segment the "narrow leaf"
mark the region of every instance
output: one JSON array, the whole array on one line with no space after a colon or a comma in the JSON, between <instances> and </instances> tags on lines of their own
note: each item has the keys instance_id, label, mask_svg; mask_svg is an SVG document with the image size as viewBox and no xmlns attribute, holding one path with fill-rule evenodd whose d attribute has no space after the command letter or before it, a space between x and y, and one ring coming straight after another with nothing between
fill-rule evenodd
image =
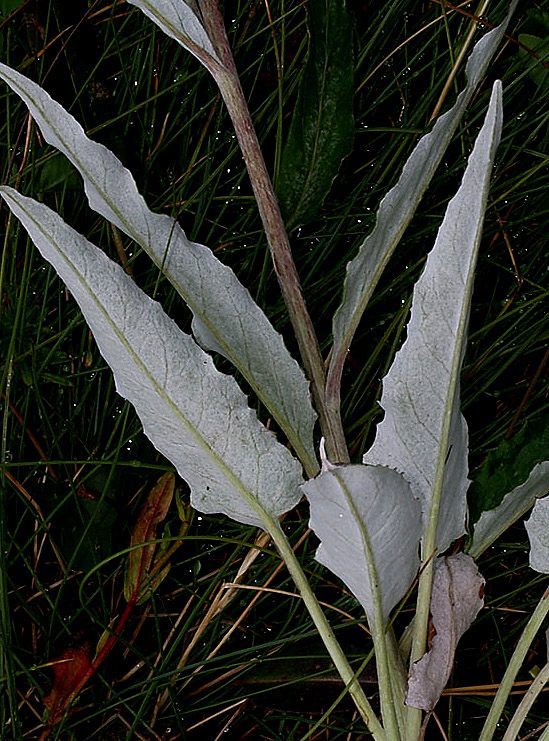
<instances>
[{"instance_id":1,"label":"narrow leaf","mask_svg":"<svg viewBox=\"0 0 549 741\"><path fill-rule=\"evenodd\" d=\"M277 194L288 230L305 223L315 216L329 191L342 161L352 150L353 138L353 124L352 109L354 92L352 51L350 40L352 36L350 17L344 0L318 0L307 5L308 24L310 36L308 56L300 83L299 91L282 157L281 167L277 183Z\"/></svg>"},{"instance_id":2,"label":"narrow leaf","mask_svg":"<svg viewBox=\"0 0 549 741\"><path fill-rule=\"evenodd\" d=\"M23 224L45 259L49 260L70 289L93 332L101 353L113 370L118 392L133 404L151 441L175 466L190 487L193 507L205 513L221 512L238 521L262 527L265 517L275 518L292 508L300 500L301 466L259 421L233 378L218 372L209 356L165 314L160 305L141 291L118 265L70 227L52 210L3 186L0 193Z\"/></svg>"},{"instance_id":3,"label":"narrow leaf","mask_svg":"<svg viewBox=\"0 0 549 741\"><path fill-rule=\"evenodd\" d=\"M309 501L311 510L310 526L321 541L315 558L340 577L361 603L371 624L387 619L391 610L406 593L415 578L419 565L418 550L421 533L421 516L418 502L413 498L409 486L402 476L388 468L358 465L332 466L302 487Z\"/></svg>"},{"instance_id":4,"label":"narrow leaf","mask_svg":"<svg viewBox=\"0 0 549 741\"><path fill-rule=\"evenodd\" d=\"M348 264L343 300L334 317L333 326L334 345L327 380L329 395L338 397L341 376L347 352L359 322L381 275L411 219L436 170L479 83L483 78L517 4L517 0L513 0L505 20L497 27L485 35L475 46L466 66L467 85L458 97L455 106L437 120L431 132L421 139L406 162L398 182L386 195L380 203L375 228L362 244L357 257Z\"/></svg>"},{"instance_id":5,"label":"narrow leaf","mask_svg":"<svg viewBox=\"0 0 549 741\"><path fill-rule=\"evenodd\" d=\"M109 220L139 244L161 269L189 306L194 315L193 330L201 343L228 358L243 375L283 430L310 474L318 471L313 442L313 429L316 417L309 398L309 385L300 367L289 354L281 338L231 269L221 263L207 247L190 241L174 219L150 211L138 191L132 175L107 147L89 140L78 122L36 84L10 68L0 64L0 75L28 106L46 141L63 152L80 172L91 208Z\"/></svg>"},{"instance_id":6,"label":"narrow leaf","mask_svg":"<svg viewBox=\"0 0 549 741\"><path fill-rule=\"evenodd\" d=\"M428 257L424 271L415 287L406 339L383 382L381 405L385 411L385 417L378 427L374 444L364 457L364 463L386 465L402 473L410 483L413 493L421 500L425 527L430 517L438 517L436 545L441 552L465 532L467 476L467 432L465 420L459 410L459 379L466 338L466 331L477 256L492 165L501 130L501 82L495 82L484 125L478 136L459 190L448 206L433 249Z\"/></svg>"},{"instance_id":7,"label":"narrow leaf","mask_svg":"<svg viewBox=\"0 0 549 741\"><path fill-rule=\"evenodd\" d=\"M165 519L173 497L175 485L175 478L173 474L167 473L162 476L151 490L132 532L131 541L132 550L128 553L128 560L124 590L124 594L126 601L134 599L138 602L147 597L152 586L149 582L157 545L152 543L144 544L157 538L157 528ZM165 577L166 571L161 575Z\"/></svg>"},{"instance_id":8,"label":"narrow leaf","mask_svg":"<svg viewBox=\"0 0 549 741\"><path fill-rule=\"evenodd\" d=\"M195 56L210 70L213 64L222 65L200 17L197 3L190 0L128 0L129 3L137 7L169 36L177 41Z\"/></svg>"},{"instance_id":9,"label":"narrow leaf","mask_svg":"<svg viewBox=\"0 0 549 741\"><path fill-rule=\"evenodd\" d=\"M501 504L492 510L485 511L474 526L473 535L467 551L473 558L477 558L501 535L515 522L523 516L532 506L538 498L543 497L549 492L549 462L543 462L535 465L526 481L505 495Z\"/></svg>"},{"instance_id":10,"label":"narrow leaf","mask_svg":"<svg viewBox=\"0 0 549 741\"><path fill-rule=\"evenodd\" d=\"M541 573L549 574L549 497L546 496L536 500L530 517L525 523L530 542L530 564L531 568ZM549 476L547 482L547 488L549 488Z\"/></svg>"},{"instance_id":11,"label":"narrow leaf","mask_svg":"<svg viewBox=\"0 0 549 741\"><path fill-rule=\"evenodd\" d=\"M485 582L472 559L463 552L446 558L439 558L435 560L430 610L433 628L435 632L429 652L413 665L408 686L407 705L429 711L434 708L439 699L452 671L457 643L472 623L483 605L483 590Z\"/></svg>"}]
</instances>

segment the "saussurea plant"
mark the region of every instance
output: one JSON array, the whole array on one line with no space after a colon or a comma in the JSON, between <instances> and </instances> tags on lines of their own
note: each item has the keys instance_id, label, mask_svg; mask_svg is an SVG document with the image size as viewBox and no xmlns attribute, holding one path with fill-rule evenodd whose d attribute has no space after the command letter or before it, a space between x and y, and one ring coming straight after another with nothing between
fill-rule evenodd
<instances>
[{"instance_id":1,"label":"saussurea plant","mask_svg":"<svg viewBox=\"0 0 549 741\"><path fill-rule=\"evenodd\" d=\"M381 404L385 413L372 446L360 463L351 463L341 422L340 390L343 365L359 321L381 275L419 203L501 41L516 1L502 24L484 35L473 49L466 67L467 83L454 104L417 143L396 184L380 203L375 227L347 268L343 299L333 319L333 344L326 370L292 258L288 237L250 118L216 0L130 0L205 65L214 78L230 113L257 201L281 289L296 337L304 369L290 356L282 340L235 274L205 246L189 241L175 220L149 211L131 175L110 150L90 140L76 120L34 82L2 64L0 76L25 101L45 140L65 154L82 176L90 207L138 243L168 278L193 312L192 336L186 334L117 265L46 206L3 186L0 194L75 297L114 376L118 392L135 406L146 434L190 486L192 506L203 513L218 513L267 531L287 565L329 653L375 741L414 741L422 735L422 714L433 710L449 677L457 642L482 607L483 580L474 562L502 532L535 505L527 525L531 543L531 566L549 574L549 462L538 462L527 479L508 493L496 509L483 513L469 535L465 552L443 555L467 531L467 428L460 410L460 375L475 268L491 174L502 125L502 85L494 82L489 106L457 193L449 203L435 243L414 290L406 338L384 380ZM372 635L379 687L380 717L374 712L332 631L281 526L280 518L306 495L310 505L310 525L320 540L316 559L342 579L363 606ZM492 738L521 662L549 610L547 590L523 632L481 733L481 741ZM222 354L239 371L285 435L287 446L260 422L234 378L217 371L210 353ZM399 641L391 628L391 613L418 580L415 617ZM513 739L549 675L549 662L516 710L504 738ZM319 461L314 433L317 417L321 441ZM428 647L428 625L430 617L436 634Z\"/></svg>"}]
</instances>

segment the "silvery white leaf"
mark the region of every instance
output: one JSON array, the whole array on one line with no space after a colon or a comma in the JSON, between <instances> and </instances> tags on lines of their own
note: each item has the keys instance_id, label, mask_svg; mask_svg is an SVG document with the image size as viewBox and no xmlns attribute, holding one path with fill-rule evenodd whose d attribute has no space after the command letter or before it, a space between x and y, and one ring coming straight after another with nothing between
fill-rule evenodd
<instances>
[{"instance_id":1,"label":"silvery white leaf","mask_svg":"<svg viewBox=\"0 0 549 741\"><path fill-rule=\"evenodd\" d=\"M170 37L176 40L194 55L209 69L211 62L209 57L220 65L222 64L202 23L196 10L196 5L186 0L128 0L129 3L135 5Z\"/></svg>"},{"instance_id":2,"label":"silvery white leaf","mask_svg":"<svg viewBox=\"0 0 549 741\"><path fill-rule=\"evenodd\" d=\"M531 568L541 573L549 574L549 495L536 500L530 517L525 523L530 542L530 564Z\"/></svg>"},{"instance_id":3,"label":"silvery white leaf","mask_svg":"<svg viewBox=\"0 0 549 741\"><path fill-rule=\"evenodd\" d=\"M403 474L422 503L425 526L432 502L441 502L438 514L437 547L441 552L465 532L467 476L467 431L465 421L459 410L459 379L464 350L476 259L481 237L485 206L495 151L500 138L502 113L501 84L498 80L494 86L485 122L477 138L458 192L449 204L433 249L428 256L425 268L415 287L406 339L383 382L381 403L386 415L379 425L373 447L364 455L364 463L389 466Z\"/></svg>"},{"instance_id":4,"label":"silvery white leaf","mask_svg":"<svg viewBox=\"0 0 549 741\"><path fill-rule=\"evenodd\" d=\"M513 0L505 20L481 39L475 46L466 65L467 84L454 105L448 112L438 118L431 132L421 138L405 165L398 182L385 196L379 206L375 228L362 244L357 257L348 263L343 300L334 317L333 324L334 345L328 375L328 387L338 387L347 352L362 315L380 277L413 215L458 126L475 90L485 74L489 64L502 38L511 16L517 4L517 0Z\"/></svg>"},{"instance_id":5,"label":"silvery white leaf","mask_svg":"<svg viewBox=\"0 0 549 741\"><path fill-rule=\"evenodd\" d=\"M412 496L409 486L402 476L389 468L358 465L334 466L330 465L319 475L302 486L309 502L311 511L310 526L321 542L316 555L317 560L342 579L363 606L370 622L376 621L376 600L383 620L387 620L391 610L406 593L416 576L419 566L418 550L421 533L421 516L419 504Z\"/></svg>"},{"instance_id":6,"label":"silvery white leaf","mask_svg":"<svg viewBox=\"0 0 549 741\"><path fill-rule=\"evenodd\" d=\"M138 288L124 271L100 250L66 224L54 211L4 186L0 192L12 211L21 221L41 253L55 268L77 301L93 332L101 353L113 370L118 392L133 404L151 441L174 465L190 486L193 506L204 513L223 513L240 522L265 527L263 513L274 518L294 507L300 498L301 466L259 421L233 378L217 371L210 357L166 315L161 306Z\"/></svg>"},{"instance_id":7,"label":"silvery white leaf","mask_svg":"<svg viewBox=\"0 0 549 741\"><path fill-rule=\"evenodd\" d=\"M231 269L219 261L209 248L189 240L175 219L150 211L138 191L132 175L111 151L87 137L79 123L40 87L21 74L0 63L0 75L28 106L46 141L64 153L80 172L91 208L109 220L139 244L162 270L193 312L199 341L207 347L226 356L243 375L284 431L309 473L314 474L318 468L314 451L313 432L316 416L310 401L308 382L298 364L289 354L282 339Z\"/></svg>"},{"instance_id":8,"label":"silvery white leaf","mask_svg":"<svg viewBox=\"0 0 549 741\"><path fill-rule=\"evenodd\" d=\"M435 634L432 641L430 650L417 662L413 665L408 686L407 704L429 712L435 707L450 676L454 663L455 651L459 640L472 623L483 605L483 590L485 581L479 572L472 558L462 553L447 557L442 557L435 560L430 608Z\"/></svg>"},{"instance_id":9,"label":"silvery white leaf","mask_svg":"<svg viewBox=\"0 0 549 741\"><path fill-rule=\"evenodd\" d=\"M549 492L549 462L543 462L534 466L528 478L525 482L506 494L500 505L492 510L484 511L474 526L472 539L466 551L474 558L477 558L501 535L515 522L527 512L539 497L545 497Z\"/></svg>"}]
</instances>

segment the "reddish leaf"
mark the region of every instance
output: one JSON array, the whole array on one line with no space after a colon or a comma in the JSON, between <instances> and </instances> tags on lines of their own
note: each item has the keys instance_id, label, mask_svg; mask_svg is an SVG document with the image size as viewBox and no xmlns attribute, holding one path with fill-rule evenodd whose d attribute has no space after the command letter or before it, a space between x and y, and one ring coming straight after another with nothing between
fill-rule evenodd
<instances>
[{"instance_id":1,"label":"reddish leaf","mask_svg":"<svg viewBox=\"0 0 549 741\"><path fill-rule=\"evenodd\" d=\"M94 652L92 644L80 635L73 640L73 645L67 648L53 660L54 682L51 692L42 700L49 711L47 723L48 727L52 727L61 719L72 696L80 688L82 681L89 672Z\"/></svg>"},{"instance_id":2,"label":"reddish leaf","mask_svg":"<svg viewBox=\"0 0 549 741\"><path fill-rule=\"evenodd\" d=\"M129 554L124 591L126 601L140 601L147 595L149 590L157 586L160 581L158 577L158 568L153 563L157 547L156 543L137 547L157 538L157 527L165 518L173 497L175 485L175 477L173 473L167 473L159 479L157 483L150 492L144 507L133 529L131 540L132 549ZM163 577L168 572L164 564L159 564L163 569Z\"/></svg>"}]
</instances>

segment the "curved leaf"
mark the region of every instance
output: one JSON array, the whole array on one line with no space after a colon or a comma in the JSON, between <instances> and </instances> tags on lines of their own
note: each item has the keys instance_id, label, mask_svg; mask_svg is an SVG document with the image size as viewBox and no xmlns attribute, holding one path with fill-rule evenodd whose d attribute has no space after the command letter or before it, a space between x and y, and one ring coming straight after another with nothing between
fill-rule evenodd
<instances>
[{"instance_id":1,"label":"curved leaf","mask_svg":"<svg viewBox=\"0 0 549 741\"><path fill-rule=\"evenodd\" d=\"M310 34L309 53L300 83L298 98L293 113L287 140L284 146L277 186L277 195L287 227L291 229L310 220L317 213L330 189L342 161L351 151L353 142L353 122L352 111L354 92L352 50L350 41L352 34L350 19L344 0L317 0L307 6Z\"/></svg>"},{"instance_id":2,"label":"curved leaf","mask_svg":"<svg viewBox=\"0 0 549 741\"><path fill-rule=\"evenodd\" d=\"M549 496L536 500L532 513L529 519L524 523L529 537L531 550L530 555L530 564L531 568L541 573L549 574Z\"/></svg>"},{"instance_id":3,"label":"curved leaf","mask_svg":"<svg viewBox=\"0 0 549 741\"><path fill-rule=\"evenodd\" d=\"M462 553L458 553L452 556L435 559L430 607L434 632L430 650L417 662L413 665L409 680L408 692L406 703L413 707L420 708L428 712L435 707L449 678L454 665L454 657L458 641L470 626L483 606L483 592L485 581L479 572L472 558Z\"/></svg>"},{"instance_id":4,"label":"curved leaf","mask_svg":"<svg viewBox=\"0 0 549 741\"><path fill-rule=\"evenodd\" d=\"M54 211L3 186L0 193L23 224L44 258L51 262L77 301L94 335L102 355L112 368L118 392L133 404L151 441L174 465L190 486L193 506L204 513L223 513L240 522L265 527L265 519L277 517L295 506L301 496L299 486L302 482L299 463L259 421L233 378L217 371L211 358L167 316L161 307L138 288L124 271L100 250L66 224Z\"/></svg>"},{"instance_id":5,"label":"curved leaf","mask_svg":"<svg viewBox=\"0 0 549 741\"><path fill-rule=\"evenodd\" d=\"M433 516L438 520L436 544L441 552L465 532L467 476L467 430L465 421L459 410L459 379L466 339L466 333L477 253L481 237L484 213L493 161L501 130L502 104L501 82L497 81L494 86L485 122L478 136L459 190L449 204L433 249L428 256L425 268L414 289L410 320L407 329L407 338L383 381L381 404L386 415L379 425L373 447L364 455L364 463L386 465L402 473L410 484L414 495L422 501L425 528Z\"/></svg>"},{"instance_id":6,"label":"curved leaf","mask_svg":"<svg viewBox=\"0 0 549 741\"><path fill-rule=\"evenodd\" d=\"M313 442L313 429L316 417L310 401L308 381L298 364L289 354L282 339L231 269L219 261L207 247L189 240L175 220L167 216L151 212L138 191L132 175L109 149L88 139L79 123L40 87L21 74L0 63L0 75L28 106L46 141L64 153L80 172L91 208L109 220L139 244L160 268L189 306L195 317L194 328L198 340L228 358L243 375L283 430L311 475L318 470Z\"/></svg>"},{"instance_id":7,"label":"curved leaf","mask_svg":"<svg viewBox=\"0 0 549 741\"><path fill-rule=\"evenodd\" d=\"M195 56L211 71L212 62L223 65L203 24L196 3L188 0L128 0L129 3L137 7L169 36L177 41Z\"/></svg>"},{"instance_id":8,"label":"curved leaf","mask_svg":"<svg viewBox=\"0 0 549 741\"><path fill-rule=\"evenodd\" d=\"M483 512L473 529L473 535L467 551L474 559L484 552L491 544L532 507L538 498L546 496L549 492L549 462L543 462L535 465L526 481L516 487L505 495L501 503L494 509Z\"/></svg>"},{"instance_id":9,"label":"curved leaf","mask_svg":"<svg viewBox=\"0 0 549 741\"><path fill-rule=\"evenodd\" d=\"M402 476L389 468L359 465L331 466L302 487L309 501L311 510L310 526L321 541L315 558L342 579L363 606L370 623L379 623L379 615L385 622L391 610L406 593L416 576L419 566L418 550L421 533L421 514L419 504L413 497L408 484Z\"/></svg>"},{"instance_id":10,"label":"curved leaf","mask_svg":"<svg viewBox=\"0 0 549 741\"><path fill-rule=\"evenodd\" d=\"M502 38L511 16L517 4L517 0L513 0L505 20L497 27L485 35L475 46L466 65L467 84L452 108L437 120L431 132L422 137L407 161L397 183L385 196L379 206L375 228L362 244L356 257L348 264L343 299L334 317L333 324L334 345L328 375L328 389L331 396L339 396L340 379L347 352L357 327L380 277L411 219L436 170L459 123Z\"/></svg>"}]
</instances>

